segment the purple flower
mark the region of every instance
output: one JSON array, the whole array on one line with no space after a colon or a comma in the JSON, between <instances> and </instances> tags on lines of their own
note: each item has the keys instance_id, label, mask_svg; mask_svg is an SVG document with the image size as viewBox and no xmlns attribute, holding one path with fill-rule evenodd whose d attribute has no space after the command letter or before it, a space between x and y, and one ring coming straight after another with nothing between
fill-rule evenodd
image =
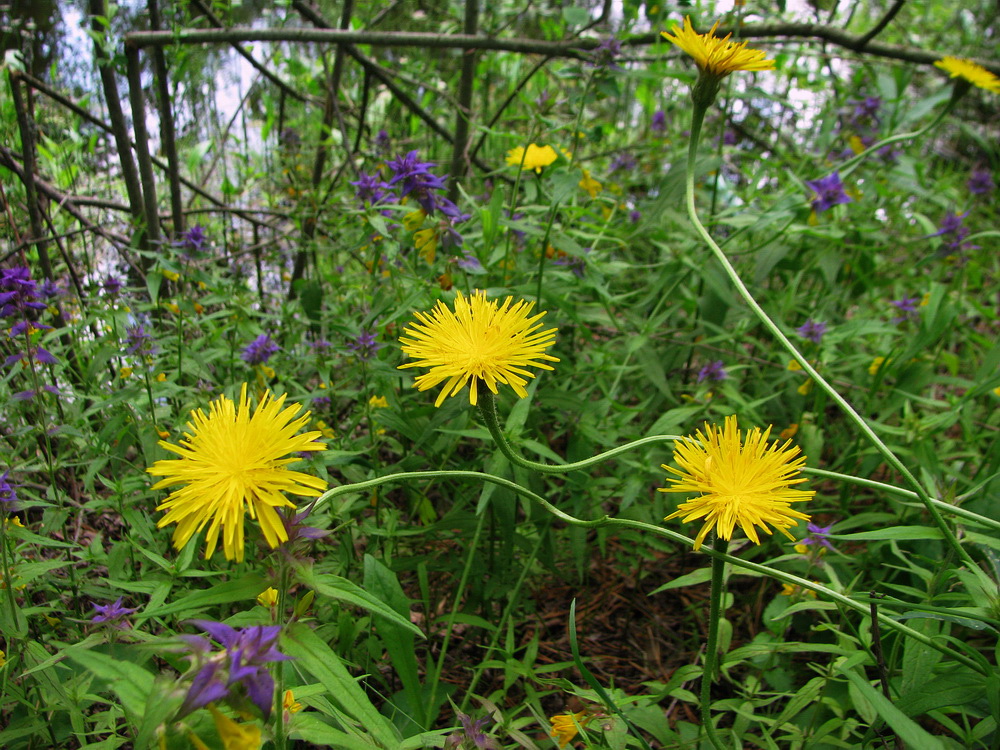
<instances>
[{"instance_id":1,"label":"purple flower","mask_svg":"<svg viewBox=\"0 0 1000 750\"><path fill-rule=\"evenodd\" d=\"M266 334L261 334L244 349L241 357L247 364L254 365L261 365L266 363L281 348Z\"/></svg>"},{"instance_id":2,"label":"purple flower","mask_svg":"<svg viewBox=\"0 0 1000 750\"><path fill-rule=\"evenodd\" d=\"M126 352L130 354L151 355L156 352L156 347L153 342L152 337L145 329L144 324L138 323L135 325L131 326L126 329L126 342L127 340Z\"/></svg>"},{"instance_id":3,"label":"purple flower","mask_svg":"<svg viewBox=\"0 0 1000 750\"><path fill-rule=\"evenodd\" d=\"M377 150L382 153L386 153L388 151L391 144L391 140L386 130L384 129L380 129L374 139L374 144Z\"/></svg>"},{"instance_id":4,"label":"purple flower","mask_svg":"<svg viewBox=\"0 0 1000 750\"><path fill-rule=\"evenodd\" d=\"M827 538L831 531L833 524L823 527L811 522L807 524L807 530L811 536L805 538L801 540L800 544L807 545L819 544L833 551L834 548Z\"/></svg>"},{"instance_id":5,"label":"purple flower","mask_svg":"<svg viewBox=\"0 0 1000 750\"><path fill-rule=\"evenodd\" d=\"M980 169L975 169L972 174L967 183L967 187L970 192L975 195L983 195L992 192L996 187L992 179L992 175L988 169L982 168Z\"/></svg>"},{"instance_id":6,"label":"purple flower","mask_svg":"<svg viewBox=\"0 0 1000 750\"><path fill-rule=\"evenodd\" d=\"M0 478L0 502L4 503L12 507L17 501L17 496L15 490L19 485L11 483L9 476L9 471L4 471Z\"/></svg>"},{"instance_id":7,"label":"purple flower","mask_svg":"<svg viewBox=\"0 0 1000 750\"><path fill-rule=\"evenodd\" d=\"M622 152L615 157L610 164L608 169L609 175L619 170L632 171L637 165L636 159L629 152Z\"/></svg>"},{"instance_id":8,"label":"purple flower","mask_svg":"<svg viewBox=\"0 0 1000 750\"><path fill-rule=\"evenodd\" d=\"M113 623L115 628L124 629L128 626L126 622L115 622L126 615L134 613L135 609L122 606L123 597L119 597L114 603L106 605L91 604L95 612L92 622L104 622Z\"/></svg>"},{"instance_id":9,"label":"purple flower","mask_svg":"<svg viewBox=\"0 0 1000 750\"><path fill-rule=\"evenodd\" d=\"M454 733L448 736L445 743L445 750L457 750L464 747L470 747L466 743L472 742L472 747L478 750L500 750L501 746L496 739L487 735L484 730L485 726L492 720L488 715L473 722L470 716L460 712L457 715L462 725L463 731Z\"/></svg>"},{"instance_id":10,"label":"purple flower","mask_svg":"<svg viewBox=\"0 0 1000 750\"><path fill-rule=\"evenodd\" d=\"M851 126L856 129L874 129L878 124L880 119L879 115L882 105L882 101L880 97L876 96L869 96L862 100L853 101L854 109L850 121Z\"/></svg>"},{"instance_id":11,"label":"purple flower","mask_svg":"<svg viewBox=\"0 0 1000 750\"><path fill-rule=\"evenodd\" d=\"M430 172L429 168L436 166L433 162L418 162L418 150L412 150L405 155L387 163L392 173L387 183L388 187L400 186L400 199L411 195L429 216L438 208L448 215L458 214L458 210L453 203L436 195L434 191L446 188L444 179Z\"/></svg>"},{"instance_id":12,"label":"purple flower","mask_svg":"<svg viewBox=\"0 0 1000 750\"><path fill-rule=\"evenodd\" d=\"M633 224L637 224L641 219L642 215L640 211L636 210L632 210L629 214L629 221Z\"/></svg>"},{"instance_id":13,"label":"purple flower","mask_svg":"<svg viewBox=\"0 0 1000 750\"><path fill-rule=\"evenodd\" d=\"M0 317L11 317L15 315L25 317L28 309L46 309L46 304L34 301L38 298L37 283L30 278L30 269L25 266L20 266L0 271Z\"/></svg>"},{"instance_id":14,"label":"purple flower","mask_svg":"<svg viewBox=\"0 0 1000 750\"><path fill-rule=\"evenodd\" d=\"M108 275L103 282L102 286L105 292L109 297L114 298L119 294L123 286L123 283L120 279L113 275Z\"/></svg>"},{"instance_id":15,"label":"purple flower","mask_svg":"<svg viewBox=\"0 0 1000 750\"><path fill-rule=\"evenodd\" d=\"M574 256L566 254L561 254L552 262L556 265L565 266L576 275L580 279L584 278L586 269L586 262L584 256ZM589 253L591 248L585 248L584 252Z\"/></svg>"},{"instance_id":16,"label":"purple flower","mask_svg":"<svg viewBox=\"0 0 1000 750\"><path fill-rule=\"evenodd\" d=\"M234 697L233 690L240 685L251 702L259 708L266 719L270 717L273 702L274 682L268 670L267 664L291 658L277 651L276 642L282 626L252 626L238 630L222 623L205 620L193 620L189 622L204 630L225 649L220 652L213 652L212 644L202 636L184 635L180 638L193 648L197 670L178 715L182 716L227 696Z\"/></svg>"},{"instance_id":17,"label":"purple flower","mask_svg":"<svg viewBox=\"0 0 1000 750\"><path fill-rule=\"evenodd\" d=\"M959 254L965 250L977 249L978 246L967 244L965 239L971 231L963 225L964 218L968 215L968 211L962 214L957 214L950 212L943 218L937 232L926 237L932 237L941 236L944 244L940 252L943 255Z\"/></svg>"},{"instance_id":18,"label":"purple flower","mask_svg":"<svg viewBox=\"0 0 1000 750\"><path fill-rule=\"evenodd\" d=\"M964 219L969 213L968 211L962 214L956 214L952 212L947 213L940 223L938 231L928 236L929 237L940 236L957 233L961 230Z\"/></svg>"},{"instance_id":19,"label":"purple flower","mask_svg":"<svg viewBox=\"0 0 1000 750\"><path fill-rule=\"evenodd\" d=\"M805 185L814 192L815 196L812 201L813 210L819 214L836 205L853 202L851 198L846 194L838 172L835 171L826 177L813 181L807 181Z\"/></svg>"},{"instance_id":20,"label":"purple flower","mask_svg":"<svg viewBox=\"0 0 1000 750\"><path fill-rule=\"evenodd\" d=\"M368 361L374 358L377 352L383 345L376 342L376 334L374 330L363 329L355 340L347 345L347 348L351 350L363 361Z\"/></svg>"},{"instance_id":21,"label":"purple flower","mask_svg":"<svg viewBox=\"0 0 1000 750\"><path fill-rule=\"evenodd\" d=\"M457 262L458 266L467 272L476 273L483 271L483 267L480 261L473 255L465 251L464 257Z\"/></svg>"},{"instance_id":22,"label":"purple flower","mask_svg":"<svg viewBox=\"0 0 1000 750\"><path fill-rule=\"evenodd\" d=\"M908 297L904 296L898 300L891 300L890 304L894 306L901 315L893 318L891 322L896 325L908 320L918 318L918 305L921 301L921 297Z\"/></svg>"},{"instance_id":23,"label":"purple flower","mask_svg":"<svg viewBox=\"0 0 1000 750\"><path fill-rule=\"evenodd\" d=\"M703 366L699 371L697 377L697 382L701 383L706 380L721 381L725 380L727 376L722 360L715 360Z\"/></svg>"},{"instance_id":24,"label":"purple flower","mask_svg":"<svg viewBox=\"0 0 1000 750\"><path fill-rule=\"evenodd\" d=\"M357 188L355 195L362 207L375 205L387 197L392 197L391 191L389 191L389 186L383 181L378 173L372 174L361 173L358 180L353 182L349 183Z\"/></svg>"},{"instance_id":25,"label":"purple flower","mask_svg":"<svg viewBox=\"0 0 1000 750\"><path fill-rule=\"evenodd\" d=\"M660 109L653 114L650 127L653 132L662 133L666 131L666 114L664 110Z\"/></svg>"},{"instance_id":26,"label":"purple flower","mask_svg":"<svg viewBox=\"0 0 1000 750\"><path fill-rule=\"evenodd\" d=\"M732 130L726 129L723 134L723 144L729 146L734 146L737 144L738 140L736 133Z\"/></svg>"},{"instance_id":27,"label":"purple flower","mask_svg":"<svg viewBox=\"0 0 1000 750\"><path fill-rule=\"evenodd\" d=\"M824 322L819 322L813 321L810 317L803 325L796 329L797 333L804 338L809 340L816 344L820 344L823 336L828 328Z\"/></svg>"},{"instance_id":28,"label":"purple flower","mask_svg":"<svg viewBox=\"0 0 1000 750\"><path fill-rule=\"evenodd\" d=\"M58 283L48 278L43 281L38 290L39 296L46 300L51 300L60 297L65 293Z\"/></svg>"},{"instance_id":29,"label":"purple flower","mask_svg":"<svg viewBox=\"0 0 1000 750\"><path fill-rule=\"evenodd\" d=\"M593 67L604 68L611 70L621 70L621 66L617 65L616 61L621 52L621 42L613 37L609 37L597 45L593 51L591 64Z\"/></svg>"},{"instance_id":30,"label":"purple flower","mask_svg":"<svg viewBox=\"0 0 1000 750\"><path fill-rule=\"evenodd\" d=\"M207 239L207 237L204 229L200 224L196 224L181 235L180 239L176 244L189 250L196 251L201 251Z\"/></svg>"}]
</instances>

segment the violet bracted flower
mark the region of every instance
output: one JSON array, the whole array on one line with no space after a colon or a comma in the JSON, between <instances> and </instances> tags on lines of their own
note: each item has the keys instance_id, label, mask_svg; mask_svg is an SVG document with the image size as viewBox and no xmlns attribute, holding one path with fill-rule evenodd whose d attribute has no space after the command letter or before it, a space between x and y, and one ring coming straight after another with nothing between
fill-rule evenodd
<instances>
[{"instance_id":1,"label":"violet bracted flower","mask_svg":"<svg viewBox=\"0 0 1000 750\"><path fill-rule=\"evenodd\" d=\"M244 349L241 357L247 364L254 365L261 365L266 363L281 348L266 334L261 334Z\"/></svg>"}]
</instances>

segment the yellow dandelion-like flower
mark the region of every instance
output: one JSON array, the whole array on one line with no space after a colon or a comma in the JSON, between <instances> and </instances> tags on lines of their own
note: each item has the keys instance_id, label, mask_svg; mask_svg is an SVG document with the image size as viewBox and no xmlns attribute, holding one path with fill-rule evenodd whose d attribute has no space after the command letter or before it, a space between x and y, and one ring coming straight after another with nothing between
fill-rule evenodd
<instances>
[{"instance_id":1,"label":"yellow dandelion-like flower","mask_svg":"<svg viewBox=\"0 0 1000 750\"><path fill-rule=\"evenodd\" d=\"M960 78L980 88L996 93L1000 93L1000 78L971 60L951 56L947 56L933 64L948 73L951 78Z\"/></svg>"},{"instance_id":2,"label":"yellow dandelion-like flower","mask_svg":"<svg viewBox=\"0 0 1000 750\"><path fill-rule=\"evenodd\" d=\"M723 77L737 71L761 71L774 69L775 61L766 59L766 52L747 48L747 42L730 42L731 33L723 38L716 38L715 33L719 25L718 20L707 34L699 34L694 30L689 17L685 16L683 28L675 26L671 32L661 32L662 36L677 46L692 57L701 71L717 78Z\"/></svg>"},{"instance_id":3,"label":"yellow dandelion-like flower","mask_svg":"<svg viewBox=\"0 0 1000 750\"><path fill-rule=\"evenodd\" d=\"M535 374L523 368L530 366L548 370L554 369L543 361L558 362L558 358L545 353L546 349L554 344L555 328L543 330L540 321L545 314L530 315L533 304L522 300L516 303L508 296L502 304L487 299L484 291L478 291L466 298L459 290L454 303L454 311L440 300L430 314L419 312L415 313L417 320L404 330L400 339L402 351L417 361L402 364L399 369L411 367L429 367L430 371L416 378L415 385L422 392L444 382L445 386L436 399L435 406L440 406L447 397L457 395L468 383L470 388L470 404L477 405L478 384L480 380L496 395L498 382L510 385L520 398L528 395L524 387Z\"/></svg>"},{"instance_id":4,"label":"yellow dandelion-like flower","mask_svg":"<svg viewBox=\"0 0 1000 750\"><path fill-rule=\"evenodd\" d=\"M506 161L508 165L517 166L524 170L534 169L538 173L558 159L556 151L549 145L539 146L533 143L526 148L520 146L508 151Z\"/></svg>"},{"instance_id":5,"label":"yellow dandelion-like flower","mask_svg":"<svg viewBox=\"0 0 1000 750\"><path fill-rule=\"evenodd\" d=\"M585 727L592 717L585 710L572 714L563 714L554 716L549 719L552 726L550 736L557 740L560 748L566 747L571 740L576 736L581 726Z\"/></svg>"},{"instance_id":6,"label":"yellow dandelion-like flower","mask_svg":"<svg viewBox=\"0 0 1000 750\"><path fill-rule=\"evenodd\" d=\"M695 540L694 549L699 549L708 533L714 528L721 539L730 540L737 523L754 543L761 544L755 525L771 535L769 523L791 539L788 529L797 525L798 519L808 520L811 516L792 509L790 504L806 500L816 493L790 488L806 479L797 476L805 461L798 448L789 443L767 445L770 427L762 433L759 428L750 429L743 440L735 416L728 416L721 430L707 423L704 430L677 442L673 459L680 469L662 466L677 477L667 477L674 485L658 490L662 492L699 492L699 496L680 505L665 521L682 516L685 523L699 518L705 521Z\"/></svg>"},{"instance_id":7,"label":"yellow dandelion-like flower","mask_svg":"<svg viewBox=\"0 0 1000 750\"><path fill-rule=\"evenodd\" d=\"M266 390L252 414L246 384L242 385L238 406L224 395L212 402L208 416L200 408L193 411L180 445L159 441L160 447L179 455L179 459L156 461L146 472L162 478L151 489L159 489L179 485L157 509L167 511L157 524L158 528L177 523L172 539L176 549L184 548L193 535L208 525L205 559L212 557L221 531L225 558L240 561L244 559L244 517L247 512L260 523L266 541L273 549L289 538L275 507L296 507L283 493L312 497L319 496L328 486L321 479L285 468L298 460L297 452L324 450L319 431L295 434L309 422L309 412L295 418L302 407L297 403L284 407L285 395L276 399Z\"/></svg>"}]
</instances>

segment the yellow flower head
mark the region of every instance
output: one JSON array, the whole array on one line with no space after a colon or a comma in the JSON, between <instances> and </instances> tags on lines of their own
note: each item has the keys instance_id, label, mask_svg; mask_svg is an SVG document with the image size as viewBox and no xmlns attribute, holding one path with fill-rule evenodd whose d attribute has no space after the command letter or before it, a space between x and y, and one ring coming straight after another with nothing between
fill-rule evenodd
<instances>
[{"instance_id":1,"label":"yellow flower head","mask_svg":"<svg viewBox=\"0 0 1000 750\"><path fill-rule=\"evenodd\" d=\"M257 603L261 606L268 608L276 606L278 599L278 591L273 587L269 587L259 594L256 598Z\"/></svg>"},{"instance_id":2,"label":"yellow flower head","mask_svg":"<svg viewBox=\"0 0 1000 750\"><path fill-rule=\"evenodd\" d=\"M593 178L592 178L589 170L584 169L582 178L578 184L578 186L589 194L591 198L595 198L601 190L602 186L600 182Z\"/></svg>"},{"instance_id":3,"label":"yellow flower head","mask_svg":"<svg viewBox=\"0 0 1000 750\"><path fill-rule=\"evenodd\" d=\"M301 711L303 707L301 703L297 702L294 698L293 691L289 689L284 692L283 701L283 710L291 714Z\"/></svg>"},{"instance_id":4,"label":"yellow flower head","mask_svg":"<svg viewBox=\"0 0 1000 750\"><path fill-rule=\"evenodd\" d=\"M223 714L210 703L208 708L212 714L224 750L260 750L261 744L261 730L255 723L237 723Z\"/></svg>"},{"instance_id":5,"label":"yellow flower head","mask_svg":"<svg viewBox=\"0 0 1000 750\"><path fill-rule=\"evenodd\" d=\"M244 560L244 516L249 511L250 517L258 519L267 542L272 549L289 538L275 507L296 507L283 493L314 497L326 490L326 482L310 475L288 470L286 466L298 460L297 452L324 450L319 431L295 434L308 423L309 413L296 417L302 406L293 403L283 409L285 395L276 399L266 390L252 414L246 384L242 385L238 406L224 395L212 402L208 416L200 408L193 411L180 445L159 441L160 447L179 455L179 459L156 461L146 472L163 478L151 488L158 489L179 485L157 509L168 511L157 524L158 528L177 523L172 539L176 549L184 548L193 535L208 525L206 559L212 557L221 530L223 537L223 550L227 559Z\"/></svg>"},{"instance_id":6,"label":"yellow flower head","mask_svg":"<svg viewBox=\"0 0 1000 750\"><path fill-rule=\"evenodd\" d=\"M556 739L560 748L566 747L571 740L575 737L578 732L578 728L587 724L592 717L585 710L572 714L563 714L554 716L549 719L552 726L550 736Z\"/></svg>"},{"instance_id":7,"label":"yellow flower head","mask_svg":"<svg viewBox=\"0 0 1000 750\"><path fill-rule=\"evenodd\" d=\"M730 42L731 33L723 38L716 38L715 33L719 25L718 20L707 34L699 34L694 30L689 17L685 16L683 28L675 26L671 32L661 32L662 36L677 46L692 57L701 71L717 78L721 78L737 71L761 71L774 69L774 61L765 59L767 52L747 48L747 42Z\"/></svg>"},{"instance_id":8,"label":"yellow flower head","mask_svg":"<svg viewBox=\"0 0 1000 750\"><path fill-rule=\"evenodd\" d=\"M508 165L517 166L524 170L533 169L538 173L558 159L556 151L549 145L539 146L533 143L526 148L520 146L508 151L506 161Z\"/></svg>"},{"instance_id":9,"label":"yellow flower head","mask_svg":"<svg viewBox=\"0 0 1000 750\"><path fill-rule=\"evenodd\" d=\"M996 93L1000 93L1000 78L984 68L970 60L951 56L947 56L933 64L948 73L951 78L959 78L980 88Z\"/></svg>"},{"instance_id":10,"label":"yellow flower head","mask_svg":"<svg viewBox=\"0 0 1000 750\"><path fill-rule=\"evenodd\" d=\"M721 430L705 422L705 432L697 431L695 436L684 438L675 445L674 460L680 468L662 467L677 477L667 477L674 485L658 490L664 492L700 492L700 496L681 504L666 520L683 516L684 523L697 519L706 520L695 538L694 550L699 549L708 533L714 528L721 539L730 540L737 523L754 543L761 544L755 525L771 535L769 523L791 539L788 529L798 524L797 519L807 520L811 517L791 508L789 504L806 500L816 493L790 488L806 479L796 476L806 460L790 442L767 444L770 427L762 433L758 427L748 431L744 440L738 427L736 416L728 416Z\"/></svg>"},{"instance_id":11,"label":"yellow flower head","mask_svg":"<svg viewBox=\"0 0 1000 750\"><path fill-rule=\"evenodd\" d=\"M456 395L469 383L470 389L470 404L477 405L478 381L482 381L496 395L498 382L510 385L520 398L527 397L525 377L534 377L533 373L523 368L530 366L548 370L554 369L540 359L558 363L559 359L544 352L554 343L556 329L539 330L544 313L530 316L533 304L507 297L502 304L487 299L484 291L478 291L466 298L459 290L454 303L454 311L440 300L430 314L419 312L415 313L417 320L404 330L400 339L402 351L415 360L398 367L429 367L430 371L416 378L415 385L422 392L445 381L445 385L436 400L435 406L440 406L446 397Z\"/></svg>"},{"instance_id":12,"label":"yellow flower head","mask_svg":"<svg viewBox=\"0 0 1000 750\"><path fill-rule=\"evenodd\" d=\"M370 397L368 404L372 408L388 408L389 404L387 400L384 396L374 396L374 395Z\"/></svg>"}]
</instances>

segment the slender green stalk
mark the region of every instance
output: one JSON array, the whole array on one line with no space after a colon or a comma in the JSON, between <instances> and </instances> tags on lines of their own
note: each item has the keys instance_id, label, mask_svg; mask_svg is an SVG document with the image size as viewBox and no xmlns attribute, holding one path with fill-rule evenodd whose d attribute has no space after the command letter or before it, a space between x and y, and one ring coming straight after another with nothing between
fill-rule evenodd
<instances>
[{"instance_id":1,"label":"slender green stalk","mask_svg":"<svg viewBox=\"0 0 1000 750\"><path fill-rule=\"evenodd\" d=\"M577 462L559 465L544 464L528 460L516 453L505 437L500 426L496 408L496 396L484 386L477 394L480 412L487 427L501 451L514 465L544 473L564 473L584 469L619 455L649 444L680 440L681 436L669 435L649 436L626 444Z\"/></svg>"},{"instance_id":2,"label":"slender green stalk","mask_svg":"<svg viewBox=\"0 0 1000 750\"><path fill-rule=\"evenodd\" d=\"M715 729L711 713L711 686L714 681L719 659L718 648L719 624L722 614L722 601L725 590L725 579L724 575L725 561L722 556L715 556L712 562L712 573L710 595L710 605L708 625L709 629L705 649L704 669L701 680L700 708L703 728L713 746L718 750L726 750ZM728 541L716 535L712 549L720 555L725 555L728 549Z\"/></svg>"},{"instance_id":3,"label":"slender green stalk","mask_svg":"<svg viewBox=\"0 0 1000 750\"><path fill-rule=\"evenodd\" d=\"M695 105L693 109L691 132L688 152L685 196L688 215L697 233L710 249L741 296L761 323L794 358L817 384L841 409L873 445L889 465L901 475L914 489L934 523L942 533L944 540L966 565L974 566L975 562L961 545L918 480L873 430L866 421L828 381L820 374L767 314L752 295L725 254L700 222L695 204L694 176L698 145L707 107Z\"/></svg>"},{"instance_id":4,"label":"slender green stalk","mask_svg":"<svg viewBox=\"0 0 1000 750\"><path fill-rule=\"evenodd\" d=\"M385 484L422 479L460 478L488 482L505 487L543 507L554 516L567 523L584 528L606 527L635 529L648 532L687 546L693 546L694 540L671 529L643 522L604 516L591 520L579 519L557 508L544 498L512 481L483 472L467 471L433 470L390 474L361 482L332 488L314 501L309 512L343 494L362 492ZM825 600L833 601L866 616L870 615L869 606L814 581L761 564L752 562L703 546L702 551L742 569L815 592ZM880 612L878 618L882 626L914 640L985 676L990 672L987 667L964 655L953 651L940 640L931 638Z\"/></svg>"}]
</instances>

